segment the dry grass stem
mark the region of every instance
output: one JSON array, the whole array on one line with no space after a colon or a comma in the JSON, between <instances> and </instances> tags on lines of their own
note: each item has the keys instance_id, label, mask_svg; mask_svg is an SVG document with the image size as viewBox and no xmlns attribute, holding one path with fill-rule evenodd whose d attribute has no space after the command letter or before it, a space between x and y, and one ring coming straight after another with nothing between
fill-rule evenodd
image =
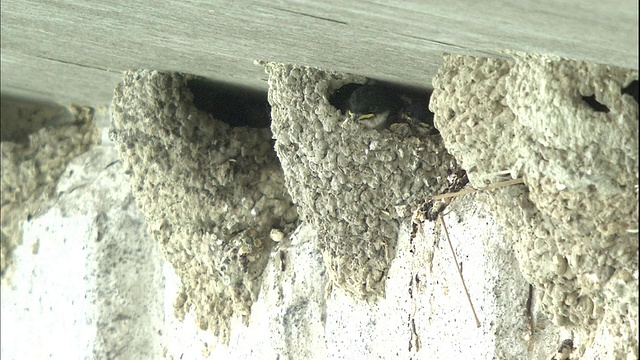
<instances>
[{"instance_id":1,"label":"dry grass stem","mask_svg":"<svg viewBox=\"0 0 640 360\"><path fill-rule=\"evenodd\" d=\"M438 218L444 230L445 236L446 238L453 256L455 265L462 283L469 303L478 329L481 325L481 324L478 318L471 299L459 266L456 255L451 242L446 225L442 216L439 216Z\"/></svg>"},{"instance_id":2,"label":"dry grass stem","mask_svg":"<svg viewBox=\"0 0 640 360\"><path fill-rule=\"evenodd\" d=\"M472 188L450 193L446 193L434 196L433 199L434 201L439 200L456 197L464 195L481 191L486 191L495 189L524 183L524 179L522 178L515 179L504 181L489 185L483 188L479 189L474 189Z\"/></svg>"}]
</instances>

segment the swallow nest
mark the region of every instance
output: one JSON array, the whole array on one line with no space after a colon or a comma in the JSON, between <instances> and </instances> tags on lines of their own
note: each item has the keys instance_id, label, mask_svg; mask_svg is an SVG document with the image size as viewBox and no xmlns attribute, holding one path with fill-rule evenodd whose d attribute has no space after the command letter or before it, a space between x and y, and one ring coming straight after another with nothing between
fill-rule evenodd
<instances>
[{"instance_id":1,"label":"swallow nest","mask_svg":"<svg viewBox=\"0 0 640 360\"><path fill-rule=\"evenodd\" d=\"M272 109L272 129L276 150L284 171L285 183L294 202L298 205L301 220L310 223L317 232L317 243L322 252L331 282L357 298L373 300L384 295L385 283L391 260L394 256L399 227L426 198L443 190L448 176L457 170L455 159L447 152L440 136L420 136L401 126L379 131L365 128L355 122L345 121L345 115L328 103L330 95L345 84L367 82L365 78L323 71L315 68L262 62L269 77L269 99Z\"/></svg>"},{"instance_id":2,"label":"swallow nest","mask_svg":"<svg viewBox=\"0 0 640 360\"><path fill-rule=\"evenodd\" d=\"M241 316L246 324L252 303L257 299L262 273L274 244L268 236L273 228L288 234L297 224L297 212L285 188L282 170L271 144L270 130L242 127L234 128L197 109L193 104L193 96L186 84L190 77L181 74L142 70L126 72L123 81L116 87L112 104L110 136L115 143L128 173L137 204L146 216L149 232L160 245L165 257L175 270L181 281L181 288L173 305L179 318L192 309L200 329L208 329L228 343L230 317Z\"/></svg>"},{"instance_id":3,"label":"swallow nest","mask_svg":"<svg viewBox=\"0 0 640 360\"><path fill-rule=\"evenodd\" d=\"M526 278L539 292L538 303L555 323L572 329L581 335L581 353L586 345L595 341L603 348L603 358L638 358L638 352L638 103L622 90L639 77L637 72L608 66L543 56L515 55L515 61L448 55L434 82L434 91L430 106L447 148L467 171L471 184L480 188L495 174L507 171L516 177L523 177L526 185L513 186L491 192L488 197L495 214L502 222L515 247L521 270Z\"/></svg>"}]
</instances>

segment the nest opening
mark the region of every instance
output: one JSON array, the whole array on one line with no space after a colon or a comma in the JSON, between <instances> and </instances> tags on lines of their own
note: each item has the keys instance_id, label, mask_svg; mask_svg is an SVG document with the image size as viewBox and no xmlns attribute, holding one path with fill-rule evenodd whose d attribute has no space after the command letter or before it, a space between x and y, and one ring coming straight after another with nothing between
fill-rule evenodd
<instances>
[{"instance_id":1,"label":"nest opening","mask_svg":"<svg viewBox=\"0 0 640 360\"><path fill-rule=\"evenodd\" d=\"M214 118L224 122L233 127L270 128L270 107L267 98L267 93L201 78L188 80L187 86L193 95L193 104L199 110L211 114Z\"/></svg>"}]
</instances>

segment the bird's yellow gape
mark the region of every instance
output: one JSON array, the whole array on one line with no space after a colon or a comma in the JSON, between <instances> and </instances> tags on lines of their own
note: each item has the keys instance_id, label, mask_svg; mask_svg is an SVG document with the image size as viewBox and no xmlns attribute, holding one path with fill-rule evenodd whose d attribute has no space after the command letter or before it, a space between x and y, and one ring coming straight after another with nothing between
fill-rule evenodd
<instances>
[{"instance_id":1,"label":"bird's yellow gape","mask_svg":"<svg viewBox=\"0 0 640 360\"><path fill-rule=\"evenodd\" d=\"M372 113L367 113L369 114L363 114L358 116L357 119L358 120L363 120L372 118L376 115Z\"/></svg>"}]
</instances>

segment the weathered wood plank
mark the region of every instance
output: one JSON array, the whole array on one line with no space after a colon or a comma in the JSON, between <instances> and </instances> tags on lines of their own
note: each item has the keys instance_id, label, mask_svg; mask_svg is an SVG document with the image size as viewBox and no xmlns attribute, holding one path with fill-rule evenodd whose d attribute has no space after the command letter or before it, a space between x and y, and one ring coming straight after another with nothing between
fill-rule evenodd
<instances>
[{"instance_id":1,"label":"weathered wood plank","mask_svg":"<svg viewBox=\"0 0 640 360\"><path fill-rule=\"evenodd\" d=\"M440 63L443 52L496 56L504 49L548 53L638 69L638 3L632 0L598 1L525 1L505 2L429 1L359 2L225 1L164 1L121 2L117 1L53 1L3 0L2 5L2 91L30 93L97 103L108 103L117 72L133 68L149 68L189 72L218 80L266 90L265 77L261 69L252 64L254 59L274 60L362 74L370 77L416 86L428 86Z\"/></svg>"}]
</instances>

